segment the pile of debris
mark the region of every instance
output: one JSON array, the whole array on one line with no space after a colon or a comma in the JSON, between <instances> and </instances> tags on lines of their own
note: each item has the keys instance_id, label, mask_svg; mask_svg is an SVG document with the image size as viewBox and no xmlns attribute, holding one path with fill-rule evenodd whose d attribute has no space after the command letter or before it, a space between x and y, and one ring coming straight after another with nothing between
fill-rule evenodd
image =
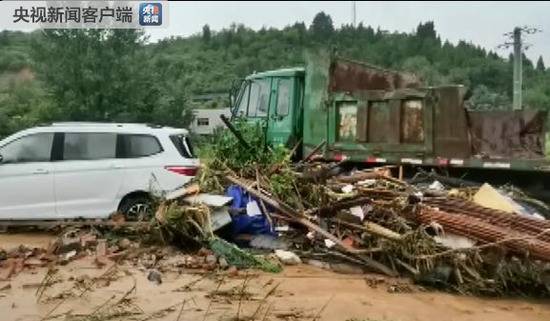
<instances>
[{"instance_id":1,"label":"pile of debris","mask_svg":"<svg viewBox=\"0 0 550 321\"><path fill-rule=\"evenodd\" d=\"M131 240L119 235L109 238L108 233L74 232L65 233L47 250L20 249L9 253L0 253L0 266L11 275L29 265L63 264L77 257L95 254L98 266L111 260L127 259L149 271L148 278L160 284L162 271L177 269L228 270L256 268L269 272L281 272L282 266L305 262L319 267L355 273L376 272L392 277L405 276L420 284L466 294L550 296L550 210L546 204L530 198L511 186L495 188L422 171L410 180L400 178L401 168L389 166L360 170L350 169L344 161L337 163L318 162L306 156L304 161L292 163L289 158L295 151L282 148L271 149L263 145L262 133L260 128L241 127L236 130L237 135L221 135L201 158L203 163L200 173L193 184L163 196L146 231L134 231ZM153 251L144 244L144 235L158 235L163 244L171 244L198 253L193 255L166 255ZM168 257L163 264L158 263L162 256Z\"/></svg>"},{"instance_id":2,"label":"pile of debris","mask_svg":"<svg viewBox=\"0 0 550 321\"><path fill-rule=\"evenodd\" d=\"M113 230L107 230L107 233L102 233L97 229L83 228L62 228L57 238L45 247L30 247L23 245L6 250L2 249L0 259L0 280L8 280L22 271L26 268L32 269L35 268L59 265L65 265L74 260L86 257L93 256L95 264L99 267L104 266L114 261L121 259L139 255L142 250L138 241L129 239L123 236L115 236ZM139 235L134 230L134 236Z\"/></svg>"},{"instance_id":3,"label":"pile of debris","mask_svg":"<svg viewBox=\"0 0 550 321\"><path fill-rule=\"evenodd\" d=\"M160 219L195 240L209 242L214 252L234 263L245 257L240 267L255 266L268 271L278 271L277 265L246 252L221 240L217 234L241 246L273 251L281 264L295 264L303 261L351 264L364 271L372 271L392 276L410 276L415 282L462 293L504 295L550 296L550 222L505 194L487 185L481 187L471 184L464 188L452 188L455 182L451 178L433 177L426 173L407 181L391 176L399 169L389 166L371 169L346 171L342 163L315 162L309 159L293 164L289 160L293 151L272 150L264 146L248 144L243 136L233 140L226 135L218 145L214 144L198 178L201 192L224 193L225 201L207 205L199 200L182 202L176 198L162 205ZM218 222L220 213L225 213L224 223L230 226L214 233L211 222L214 212ZM444 184L434 178L446 179ZM216 247L211 242L224 245Z\"/></svg>"},{"instance_id":4,"label":"pile of debris","mask_svg":"<svg viewBox=\"0 0 550 321\"><path fill-rule=\"evenodd\" d=\"M59 265L66 265L72 262L84 259L98 269L109 268L126 265L133 266L145 273L150 281L157 283L162 283L162 273L167 272L174 272L180 274L186 272L196 272L200 273L225 269L230 272L238 266L232 266L220 256L213 251L203 247L196 251L185 254L178 248L162 242L154 230L156 224L148 224L137 229L133 226L122 228L91 228L87 227L73 228L62 228L57 237L50 242L48 246L32 247L24 245L0 250L0 281L9 281L25 270L32 272L38 268L47 268L55 271Z\"/></svg>"}]
</instances>

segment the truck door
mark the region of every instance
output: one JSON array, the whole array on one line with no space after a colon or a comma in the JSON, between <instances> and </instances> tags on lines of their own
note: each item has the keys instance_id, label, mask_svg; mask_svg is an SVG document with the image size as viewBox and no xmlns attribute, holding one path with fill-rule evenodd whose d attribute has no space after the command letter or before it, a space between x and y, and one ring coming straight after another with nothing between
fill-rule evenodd
<instances>
[{"instance_id":1,"label":"truck door","mask_svg":"<svg viewBox=\"0 0 550 321\"><path fill-rule=\"evenodd\" d=\"M293 103L293 92L294 78L288 77L278 77L273 79L272 84L272 92L270 102L269 115L269 119L267 131L267 140L271 142L273 145L277 145L281 144L286 145L290 140L292 133L292 127L294 114Z\"/></svg>"}]
</instances>

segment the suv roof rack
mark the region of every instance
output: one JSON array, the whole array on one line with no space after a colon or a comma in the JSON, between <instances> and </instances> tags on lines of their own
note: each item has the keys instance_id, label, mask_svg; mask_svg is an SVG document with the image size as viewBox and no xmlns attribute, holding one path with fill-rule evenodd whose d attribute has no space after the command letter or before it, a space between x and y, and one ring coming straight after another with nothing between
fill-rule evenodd
<instances>
[{"instance_id":1,"label":"suv roof rack","mask_svg":"<svg viewBox=\"0 0 550 321\"><path fill-rule=\"evenodd\" d=\"M162 128L162 125L154 124L132 123L119 123L97 122L80 122L76 121L74 122L54 122L49 124L49 126L59 127L66 126L79 126L102 127L143 127L158 128Z\"/></svg>"}]
</instances>

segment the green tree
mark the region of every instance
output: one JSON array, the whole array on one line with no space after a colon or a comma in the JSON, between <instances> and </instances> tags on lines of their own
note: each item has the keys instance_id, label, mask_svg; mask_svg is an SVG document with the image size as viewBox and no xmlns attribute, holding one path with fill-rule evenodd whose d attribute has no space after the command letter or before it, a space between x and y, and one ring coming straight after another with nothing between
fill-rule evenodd
<instances>
[{"instance_id":1,"label":"green tree","mask_svg":"<svg viewBox=\"0 0 550 321\"><path fill-rule=\"evenodd\" d=\"M59 113L53 105L52 101L39 82L35 81L29 77L21 77L21 73L13 75L5 76L10 78L6 87L0 90L0 138L4 137L14 132L34 125L41 122L45 122L53 120Z\"/></svg>"},{"instance_id":2,"label":"green tree","mask_svg":"<svg viewBox=\"0 0 550 321\"><path fill-rule=\"evenodd\" d=\"M416 74L426 83L430 85L441 83L442 77L436 69L432 65L424 56L413 56L405 60L401 66L403 70Z\"/></svg>"},{"instance_id":3,"label":"green tree","mask_svg":"<svg viewBox=\"0 0 550 321\"><path fill-rule=\"evenodd\" d=\"M546 70L542 55L538 58L536 65L536 70L542 72L544 72Z\"/></svg>"},{"instance_id":4,"label":"green tree","mask_svg":"<svg viewBox=\"0 0 550 321\"><path fill-rule=\"evenodd\" d=\"M435 29L435 27L433 21L430 21L425 23L421 23L417 26L416 35L417 37L425 39L436 39L437 35Z\"/></svg>"},{"instance_id":5,"label":"green tree","mask_svg":"<svg viewBox=\"0 0 550 321\"><path fill-rule=\"evenodd\" d=\"M310 27L310 31L311 31L313 35L317 40L328 39L331 37L334 32L334 28L332 18L327 14L323 12L318 12L314 18Z\"/></svg>"},{"instance_id":6,"label":"green tree","mask_svg":"<svg viewBox=\"0 0 550 321\"><path fill-rule=\"evenodd\" d=\"M173 88L174 84L167 85L163 81L162 75L152 63L154 56L147 55L144 48L145 37L142 31L134 30L88 30L45 30L45 35L34 41L32 49L36 66L40 76L61 112L60 117L66 120L95 121L160 122L172 125L183 125L184 121L182 117L185 106L182 88Z\"/></svg>"},{"instance_id":7,"label":"green tree","mask_svg":"<svg viewBox=\"0 0 550 321\"><path fill-rule=\"evenodd\" d=\"M203 42L208 43L210 42L211 36L211 32L210 28L208 24L205 24L202 29L202 38Z\"/></svg>"},{"instance_id":8,"label":"green tree","mask_svg":"<svg viewBox=\"0 0 550 321\"><path fill-rule=\"evenodd\" d=\"M471 109L480 110L505 110L510 108L511 102L509 98L504 94L494 92L490 90L487 86L483 85L479 85L473 89L472 97L470 99L469 103Z\"/></svg>"}]
</instances>

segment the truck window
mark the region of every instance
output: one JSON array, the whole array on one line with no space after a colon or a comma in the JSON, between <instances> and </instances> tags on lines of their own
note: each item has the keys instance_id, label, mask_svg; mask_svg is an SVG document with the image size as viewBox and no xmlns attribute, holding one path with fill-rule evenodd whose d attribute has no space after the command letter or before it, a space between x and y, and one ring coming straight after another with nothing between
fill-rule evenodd
<instances>
[{"instance_id":1,"label":"truck window","mask_svg":"<svg viewBox=\"0 0 550 321\"><path fill-rule=\"evenodd\" d=\"M255 80L250 83L250 94L248 110L247 116L252 117L263 117L267 116L268 105L269 101L269 96L270 92L269 83L268 79L262 79L260 80Z\"/></svg>"},{"instance_id":2,"label":"truck window","mask_svg":"<svg viewBox=\"0 0 550 321\"><path fill-rule=\"evenodd\" d=\"M291 83L290 79L279 79L278 91L277 102L276 114L279 116L284 116L288 115L289 111L290 101L290 89Z\"/></svg>"},{"instance_id":3,"label":"truck window","mask_svg":"<svg viewBox=\"0 0 550 321\"><path fill-rule=\"evenodd\" d=\"M249 100L250 88L250 84L246 82L246 86L242 91L242 96L240 101L235 115L239 117L243 117L248 114L247 113L247 109Z\"/></svg>"}]
</instances>

